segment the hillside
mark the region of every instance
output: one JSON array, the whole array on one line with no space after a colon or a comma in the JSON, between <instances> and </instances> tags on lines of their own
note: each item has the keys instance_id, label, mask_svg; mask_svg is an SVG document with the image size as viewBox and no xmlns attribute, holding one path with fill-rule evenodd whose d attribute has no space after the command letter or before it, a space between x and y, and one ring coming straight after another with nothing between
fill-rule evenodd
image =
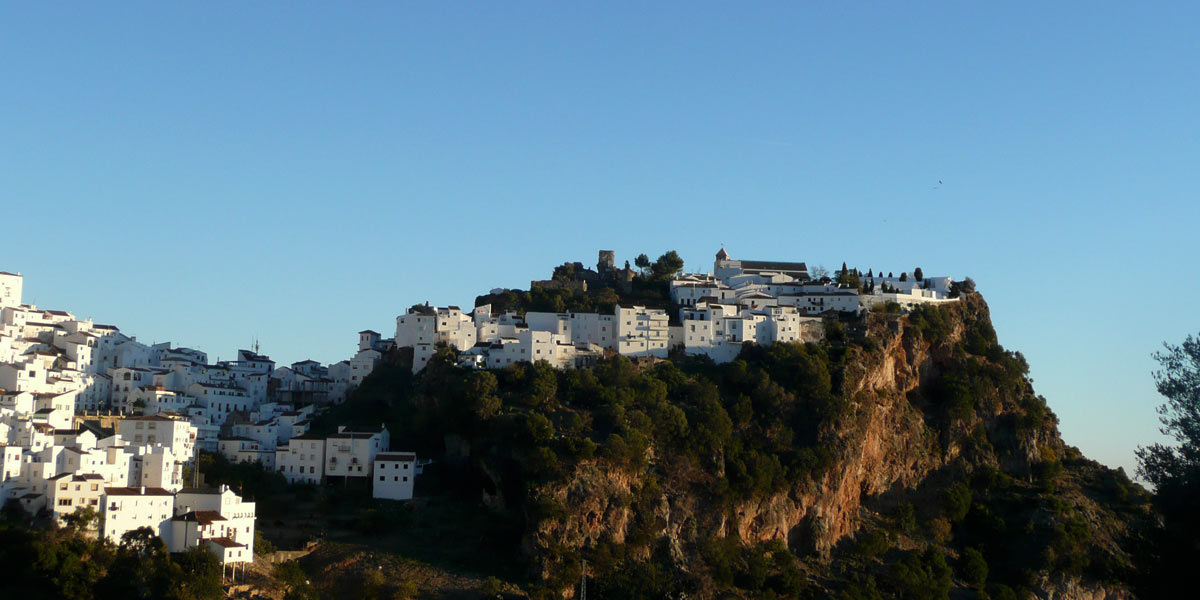
<instances>
[{"instance_id":1,"label":"hillside","mask_svg":"<svg viewBox=\"0 0 1200 600\"><path fill-rule=\"evenodd\" d=\"M1150 511L1146 494L1123 475L1085 459L1060 440L1054 414L1032 388L1023 356L998 345L983 297L971 293L958 303L904 315L872 313L859 321L827 322L828 339L819 344L748 347L735 362L719 365L693 358L638 363L612 356L591 369L558 371L543 365L518 364L501 371L467 371L454 367L453 352L444 348L417 377L399 363L378 368L349 402L325 415L323 424L387 421L397 444L440 459L436 472L419 483L418 493L451 497L509 534L480 541L480 552L506 564L494 570L535 596L574 595L585 559L591 597L797 598L954 597L1129 597L1131 553ZM480 561L465 560L454 567L470 571ZM454 522L440 524L452 536Z\"/></svg>"}]
</instances>

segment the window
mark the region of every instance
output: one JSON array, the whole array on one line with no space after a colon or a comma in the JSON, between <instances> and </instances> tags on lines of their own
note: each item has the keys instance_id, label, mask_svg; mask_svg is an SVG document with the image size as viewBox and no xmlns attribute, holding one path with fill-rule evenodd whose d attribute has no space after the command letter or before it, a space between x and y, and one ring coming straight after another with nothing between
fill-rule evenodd
<instances>
[{"instance_id":1,"label":"window","mask_svg":"<svg viewBox=\"0 0 1200 600\"><path fill-rule=\"evenodd\" d=\"M385 481L385 476L381 475L379 477L379 481Z\"/></svg>"}]
</instances>

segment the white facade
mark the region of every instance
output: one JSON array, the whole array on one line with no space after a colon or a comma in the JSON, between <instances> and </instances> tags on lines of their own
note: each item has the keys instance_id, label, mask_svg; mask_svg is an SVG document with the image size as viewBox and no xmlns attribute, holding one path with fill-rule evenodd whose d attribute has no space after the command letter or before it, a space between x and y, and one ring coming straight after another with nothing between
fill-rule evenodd
<instances>
[{"instance_id":1,"label":"white facade","mask_svg":"<svg viewBox=\"0 0 1200 600\"><path fill-rule=\"evenodd\" d=\"M669 336L668 327L668 316L664 310L650 309L640 306L618 306L614 310L616 326L617 353L627 356L650 356L665 358L669 350L667 345Z\"/></svg>"},{"instance_id":2,"label":"white facade","mask_svg":"<svg viewBox=\"0 0 1200 600\"><path fill-rule=\"evenodd\" d=\"M179 521L172 520L173 535L169 538L164 537L172 551L183 551L203 540L224 562L253 562L255 503L244 501L226 486L213 490L184 489L175 496L174 513ZM211 518L188 518L188 515L207 515Z\"/></svg>"},{"instance_id":3,"label":"white facade","mask_svg":"<svg viewBox=\"0 0 1200 600\"><path fill-rule=\"evenodd\" d=\"M120 420L117 425L117 431L126 442L135 445L160 445L169 449L173 455L183 462L190 461L194 456L194 450L198 429L185 419L169 416L153 415L129 417Z\"/></svg>"},{"instance_id":4,"label":"white facade","mask_svg":"<svg viewBox=\"0 0 1200 600\"><path fill-rule=\"evenodd\" d=\"M98 474L79 474L63 473L48 480L46 495L48 506L59 523L63 523L63 517L72 514L77 510L88 508L94 509L99 517L102 511L100 503L104 493L105 482L102 476Z\"/></svg>"},{"instance_id":5,"label":"white facade","mask_svg":"<svg viewBox=\"0 0 1200 600\"><path fill-rule=\"evenodd\" d=\"M165 542L171 552L181 552L198 545L210 550L225 564L231 562L248 562L253 560L255 503L243 501L239 496L224 486L216 490L185 489L175 494L163 489L142 486L106 487L101 502L104 518L103 537L117 544L125 533L143 527L149 527Z\"/></svg>"},{"instance_id":6,"label":"white facade","mask_svg":"<svg viewBox=\"0 0 1200 600\"><path fill-rule=\"evenodd\" d=\"M299 483L320 484L324 477L326 440L319 436L302 435L291 439L276 448L275 455L276 470L285 476L289 483Z\"/></svg>"},{"instance_id":7,"label":"white facade","mask_svg":"<svg viewBox=\"0 0 1200 600\"><path fill-rule=\"evenodd\" d=\"M23 281L23 277L19 274L0 271L0 307L17 307L21 305Z\"/></svg>"},{"instance_id":8,"label":"white facade","mask_svg":"<svg viewBox=\"0 0 1200 600\"><path fill-rule=\"evenodd\" d=\"M160 488L123 486L105 488L103 503L104 526L102 536L115 544L119 544L123 535L141 527L149 527L160 537L165 540L170 540L169 521L173 513L174 495L170 491Z\"/></svg>"},{"instance_id":9,"label":"white facade","mask_svg":"<svg viewBox=\"0 0 1200 600\"><path fill-rule=\"evenodd\" d=\"M415 478L415 454L407 453L388 452L378 454L374 459L373 492L373 498L397 500L410 500L413 496L413 489Z\"/></svg>"},{"instance_id":10,"label":"white facade","mask_svg":"<svg viewBox=\"0 0 1200 600\"><path fill-rule=\"evenodd\" d=\"M325 475L344 477L370 477L374 458L379 453L390 447L390 435L385 426L379 432L359 432L347 431L344 426L340 426L338 433L328 436L325 441Z\"/></svg>"}]
</instances>

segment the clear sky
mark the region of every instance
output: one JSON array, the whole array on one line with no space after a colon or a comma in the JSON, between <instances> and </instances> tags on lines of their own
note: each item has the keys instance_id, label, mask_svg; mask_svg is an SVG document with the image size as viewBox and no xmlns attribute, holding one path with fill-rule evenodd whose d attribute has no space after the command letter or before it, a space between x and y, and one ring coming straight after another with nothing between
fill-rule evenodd
<instances>
[{"instance_id":1,"label":"clear sky","mask_svg":"<svg viewBox=\"0 0 1200 600\"><path fill-rule=\"evenodd\" d=\"M1098 460L1131 470L1134 447L1157 439L1151 352L1196 330L1200 157L1200 17L1196 3L945 2L623 3L552 2L408 3L153 3L5 4L0 20L0 269L23 272L27 301L112 323L148 342L169 340L227 358L256 339L281 364L310 357L327 363L350 356L359 329L394 330L394 317L415 302L465 305L492 287L524 287L565 259L594 263L597 249L616 249L618 261L677 248L690 269L706 271L722 243L735 258L797 260L818 264L973 277L989 302L1002 344L1027 354L1036 386L1059 415L1064 438Z\"/></svg>"}]
</instances>

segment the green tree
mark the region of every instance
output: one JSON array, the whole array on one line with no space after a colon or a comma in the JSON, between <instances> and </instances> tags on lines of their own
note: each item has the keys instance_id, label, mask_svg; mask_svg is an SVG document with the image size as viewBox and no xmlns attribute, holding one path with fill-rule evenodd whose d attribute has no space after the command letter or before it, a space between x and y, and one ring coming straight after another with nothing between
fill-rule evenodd
<instances>
[{"instance_id":1,"label":"green tree","mask_svg":"<svg viewBox=\"0 0 1200 600\"><path fill-rule=\"evenodd\" d=\"M940 500L945 516L952 522L961 521L967 514L970 509L972 498L972 492L963 482L958 482L941 491Z\"/></svg>"},{"instance_id":2,"label":"green tree","mask_svg":"<svg viewBox=\"0 0 1200 600\"><path fill-rule=\"evenodd\" d=\"M184 552L173 555L172 560L178 567L182 575L180 584L174 591L172 597L182 599L217 599L226 597L221 584L221 565L215 554L202 546L193 546Z\"/></svg>"},{"instance_id":3,"label":"green tree","mask_svg":"<svg viewBox=\"0 0 1200 600\"><path fill-rule=\"evenodd\" d=\"M104 579L97 584L97 597L142 598L164 598L182 586L182 569L172 562L165 543L148 527L142 527L125 533L122 537L114 559Z\"/></svg>"},{"instance_id":4,"label":"green tree","mask_svg":"<svg viewBox=\"0 0 1200 600\"><path fill-rule=\"evenodd\" d=\"M969 276L962 281L951 281L949 292L949 297L954 298L975 292L975 282Z\"/></svg>"},{"instance_id":5,"label":"green tree","mask_svg":"<svg viewBox=\"0 0 1200 600\"><path fill-rule=\"evenodd\" d=\"M63 516L63 521L67 527L77 531L89 531L99 523L100 519L99 513L93 507L79 507L73 513Z\"/></svg>"},{"instance_id":6,"label":"green tree","mask_svg":"<svg viewBox=\"0 0 1200 600\"><path fill-rule=\"evenodd\" d=\"M1137 449L1138 475L1155 486L1154 501L1162 516L1162 525L1155 533L1152 556L1147 559L1150 585L1153 591L1147 595L1161 597L1179 596L1191 583L1194 566L1200 563L1200 338L1190 335L1179 345L1164 344L1165 350L1152 355L1162 368L1154 373L1156 389L1167 400L1158 410L1162 433L1173 440L1172 445L1157 443Z\"/></svg>"},{"instance_id":7,"label":"green tree","mask_svg":"<svg viewBox=\"0 0 1200 600\"><path fill-rule=\"evenodd\" d=\"M914 279L917 281L921 281L924 279L922 270L920 267L916 267L913 273Z\"/></svg>"},{"instance_id":8,"label":"green tree","mask_svg":"<svg viewBox=\"0 0 1200 600\"><path fill-rule=\"evenodd\" d=\"M296 561L286 561L275 565L272 571L273 577L284 585L285 591L285 600L317 600L320 596L310 583L307 575Z\"/></svg>"},{"instance_id":9,"label":"green tree","mask_svg":"<svg viewBox=\"0 0 1200 600\"><path fill-rule=\"evenodd\" d=\"M644 253L637 255L634 261L634 265L638 267L641 271L643 275L647 273L647 271L652 264L650 258Z\"/></svg>"},{"instance_id":10,"label":"green tree","mask_svg":"<svg viewBox=\"0 0 1200 600\"><path fill-rule=\"evenodd\" d=\"M959 572L963 580L975 589L982 590L987 582L988 572L988 565L982 553L978 550L974 548L966 548L960 556L959 565Z\"/></svg>"},{"instance_id":11,"label":"green tree","mask_svg":"<svg viewBox=\"0 0 1200 600\"><path fill-rule=\"evenodd\" d=\"M552 276L552 280L557 281L570 281L575 279L576 271L574 264L569 262L565 262L561 265L555 267Z\"/></svg>"},{"instance_id":12,"label":"green tree","mask_svg":"<svg viewBox=\"0 0 1200 600\"><path fill-rule=\"evenodd\" d=\"M671 278L683 269L684 265L684 261L674 249L665 253L658 258L651 267L651 272L654 279L659 280L663 280Z\"/></svg>"},{"instance_id":13,"label":"green tree","mask_svg":"<svg viewBox=\"0 0 1200 600\"><path fill-rule=\"evenodd\" d=\"M853 271L849 271L844 268L839 273L837 277L837 283L858 289L862 288L861 277Z\"/></svg>"},{"instance_id":14,"label":"green tree","mask_svg":"<svg viewBox=\"0 0 1200 600\"><path fill-rule=\"evenodd\" d=\"M891 583L897 597L905 599L924 600L943 600L948 598L952 573L941 551L933 546L920 555L913 551L893 569Z\"/></svg>"}]
</instances>

